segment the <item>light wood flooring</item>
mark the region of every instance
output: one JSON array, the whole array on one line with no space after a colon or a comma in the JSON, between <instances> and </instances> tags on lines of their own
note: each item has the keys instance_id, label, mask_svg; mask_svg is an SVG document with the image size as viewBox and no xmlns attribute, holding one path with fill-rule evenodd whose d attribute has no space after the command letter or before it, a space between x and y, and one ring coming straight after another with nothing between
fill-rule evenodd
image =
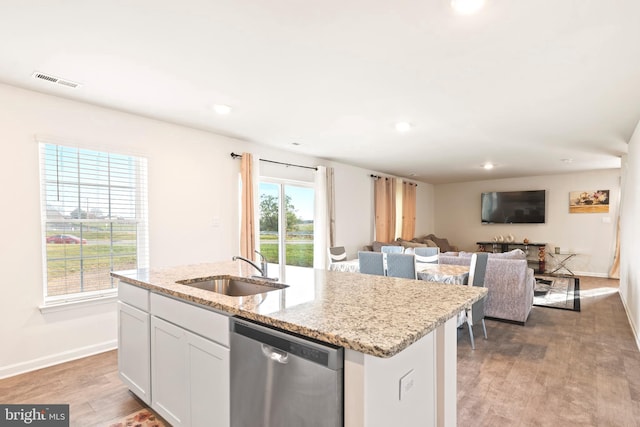
<instances>
[{"instance_id":1,"label":"light wood flooring","mask_svg":"<svg viewBox=\"0 0 640 427\"><path fill-rule=\"evenodd\" d=\"M617 290L618 282L614 280L581 277L582 313L546 308L534 307L526 326L487 320L488 341L481 338L481 328L476 325L476 350L471 350L466 329L458 338L458 426L640 426L640 357ZM142 403L130 393L118 378L116 352L112 351L6 379L0 381L0 403L70 403L71 426L108 426L111 422L143 407Z\"/></svg>"},{"instance_id":2,"label":"light wood flooring","mask_svg":"<svg viewBox=\"0 0 640 427\"><path fill-rule=\"evenodd\" d=\"M117 354L115 350L19 375L0 381L0 404L70 404L70 425L79 427L104 426L144 407L144 403L138 400L119 379L117 371Z\"/></svg>"},{"instance_id":3,"label":"light wood flooring","mask_svg":"<svg viewBox=\"0 0 640 427\"><path fill-rule=\"evenodd\" d=\"M640 426L640 355L618 292L619 281L581 276L581 312L575 312L534 306L525 326L486 320L488 340L483 340L481 326L475 326L476 350L470 350L468 331L460 332L458 342L458 426Z\"/></svg>"}]
</instances>

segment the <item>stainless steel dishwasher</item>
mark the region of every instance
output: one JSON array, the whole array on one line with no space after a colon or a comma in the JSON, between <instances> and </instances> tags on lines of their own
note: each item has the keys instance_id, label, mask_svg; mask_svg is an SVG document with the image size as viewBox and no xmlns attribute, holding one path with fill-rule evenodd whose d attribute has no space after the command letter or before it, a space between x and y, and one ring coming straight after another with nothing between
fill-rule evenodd
<instances>
[{"instance_id":1,"label":"stainless steel dishwasher","mask_svg":"<svg viewBox=\"0 0 640 427\"><path fill-rule=\"evenodd\" d=\"M334 427L343 425L343 348L315 341L242 319L233 318L231 324L230 360L231 370L231 427L292 427L311 426Z\"/></svg>"}]
</instances>

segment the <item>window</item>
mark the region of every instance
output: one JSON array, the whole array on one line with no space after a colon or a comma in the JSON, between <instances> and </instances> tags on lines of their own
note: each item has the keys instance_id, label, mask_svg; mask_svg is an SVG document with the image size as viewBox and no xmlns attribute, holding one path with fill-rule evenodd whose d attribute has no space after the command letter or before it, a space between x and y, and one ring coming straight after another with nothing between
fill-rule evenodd
<instances>
[{"instance_id":1,"label":"window","mask_svg":"<svg viewBox=\"0 0 640 427\"><path fill-rule=\"evenodd\" d=\"M110 275L110 271L148 267L147 194L146 159L132 156L101 152L46 143L40 143L43 244L46 263L44 291L45 303L55 303L71 299L98 296L115 289L115 284Z\"/></svg>"},{"instance_id":2,"label":"window","mask_svg":"<svg viewBox=\"0 0 640 427\"><path fill-rule=\"evenodd\" d=\"M289 181L269 181L263 180L259 186L260 208L260 238L259 249L269 263L280 264L280 277L285 278L284 266L313 267L314 209L314 189L307 184Z\"/></svg>"}]
</instances>

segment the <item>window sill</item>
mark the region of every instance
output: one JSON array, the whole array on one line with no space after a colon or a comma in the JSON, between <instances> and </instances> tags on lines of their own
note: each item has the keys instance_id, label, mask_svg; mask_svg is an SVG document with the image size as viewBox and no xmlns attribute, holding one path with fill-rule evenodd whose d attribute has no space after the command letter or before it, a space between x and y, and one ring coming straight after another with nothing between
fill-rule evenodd
<instances>
[{"instance_id":1,"label":"window sill","mask_svg":"<svg viewBox=\"0 0 640 427\"><path fill-rule=\"evenodd\" d=\"M46 302L38 307L41 313L44 314L59 312L103 304L117 301L118 295L117 289L88 296L79 296L74 298L72 297L69 298Z\"/></svg>"}]
</instances>

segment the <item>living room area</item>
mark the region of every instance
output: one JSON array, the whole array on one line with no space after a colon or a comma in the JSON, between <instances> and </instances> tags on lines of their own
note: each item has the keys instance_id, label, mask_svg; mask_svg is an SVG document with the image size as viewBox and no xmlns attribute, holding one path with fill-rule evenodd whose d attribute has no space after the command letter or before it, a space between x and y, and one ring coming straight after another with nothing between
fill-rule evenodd
<instances>
[{"instance_id":1,"label":"living room area","mask_svg":"<svg viewBox=\"0 0 640 427\"><path fill-rule=\"evenodd\" d=\"M502 298L499 312L486 314L486 340L476 323L474 350L466 326L458 330L453 360L457 370L457 426L634 426L640 421L640 231L640 43L640 2L523 2L486 1L483 14L458 16L450 7L456 0L420 2L296 3L194 1L184 4L143 0L135 3L11 2L0 15L0 29L11 42L0 47L6 66L0 70L1 133L9 160L0 175L9 184L7 207L1 214L11 248L4 258L1 312L0 390L1 404L70 403L72 426L109 425L144 406L118 378L118 309L116 280L98 295L76 295L60 304L48 294L48 255L67 249L93 255L108 239L80 239L78 245L49 243L48 214L53 213L40 193L45 189L41 143L143 159L149 168L139 181L149 183L138 242L133 242L139 267L153 269L231 260L241 253L241 164L232 153L252 153L256 180L268 179L282 187L292 183L316 191L318 171L331 170L335 178L335 222L327 223L334 233L332 244L344 246L349 260L357 259L359 250L376 240L374 177L389 177L416 185L415 237L436 236L450 242L452 253L520 249L542 285L527 288L536 298L569 276L581 310L551 308L530 302L530 293L520 293L521 308ZM545 219L538 223L482 223L482 193L542 191L545 195ZM65 210L64 224L102 222L96 200L78 196L75 207ZM580 213L571 207L573 193L608 193L606 209ZM532 284L524 266L510 276L493 269L503 289ZM315 244L315 237L295 247L311 247L307 254L312 264L331 245ZM346 282L345 292L361 301L370 301ZM314 274L329 276L323 259ZM411 302L423 306L426 299L411 296ZM284 284L295 277L276 274ZM286 254L285 243L270 243ZM321 223L304 222L307 231ZM409 310L415 323L425 320ZM290 266L279 257L282 270Z\"/></svg>"}]
</instances>

